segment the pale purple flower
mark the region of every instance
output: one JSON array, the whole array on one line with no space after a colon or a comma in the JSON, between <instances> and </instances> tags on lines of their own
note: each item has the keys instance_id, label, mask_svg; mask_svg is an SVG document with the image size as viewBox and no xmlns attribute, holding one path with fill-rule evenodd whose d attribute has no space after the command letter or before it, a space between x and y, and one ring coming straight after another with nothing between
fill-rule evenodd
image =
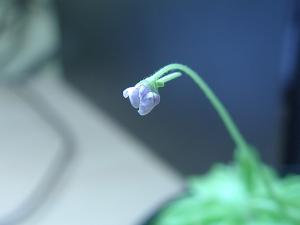
<instances>
[{"instance_id":1,"label":"pale purple flower","mask_svg":"<svg viewBox=\"0 0 300 225\"><path fill-rule=\"evenodd\" d=\"M139 109L138 112L141 116L148 114L155 106L159 104L160 100L160 96L157 91L152 90L151 88L144 84L138 84L133 87L128 88L123 91L123 95L126 99L128 96L131 103L131 104L134 108Z\"/></svg>"}]
</instances>

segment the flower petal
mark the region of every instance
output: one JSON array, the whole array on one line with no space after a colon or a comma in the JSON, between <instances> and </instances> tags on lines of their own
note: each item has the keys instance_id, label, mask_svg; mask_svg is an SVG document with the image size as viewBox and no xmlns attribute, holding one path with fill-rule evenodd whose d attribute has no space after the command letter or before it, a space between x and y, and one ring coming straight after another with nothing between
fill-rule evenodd
<instances>
[{"instance_id":1,"label":"flower petal","mask_svg":"<svg viewBox=\"0 0 300 225\"><path fill-rule=\"evenodd\" d=\"M139 98L142 99L150 92L152 92L152 90L148 87L144 85L141 85L139 88Z\"/></svg>"},{"instance_id":2,"label":"flower petal","mask_svg":"<svg viewBox=\"0 0 300 225\"><path fill-rule=\"evenodd\" d=\"M137 109L139 106L140 102L139 93L139 89L135 87L134 86L131 90L130 92L129 90L129 98L132 106Z\"/></svg>"},{"instance_id":3,"label":"flower petal","mask_svg":"<svg viewBox=\"0 0 300 225\"><path fill-rule=\"evenodd\" d=\"M156 100L155 99L157 94L153 92L150 92L146 94L143 99L141 99L138 112L141 115L145 115L152 111L153 108L157 105L155 101L158 101Z\"/></svg>"},{"instance_id":4,"label":"flower petal","mask_svg":"<svg viewBox=\"0 0 300 225\"><path fill-rule=\"evenodd\" d=\"M160 102L160 95L156 93L154 93L154 104L155 106L159 104Z\"/></svg>"},{"instance_id":5,"label":"flower petal","mask_svg":"<svg viewBox=\"0 0 300 225\"><path fill-rule=\"evenodd\" d=\"M126 89L123 91L123 97L126 98L129 96L130 89L133 87L131 87Z\"/></svg>"},{"instance_id":6,"label":"flower petal","mask_svg":"<svg viewBox=\"0 0 300 225\"><path fill-rule=\"evenodd\" d=\"M151 112L152 109L148 110L148 109L141 108L140 107L138 111L139 115L143 116Z\"/></svg>"}]
</instances>

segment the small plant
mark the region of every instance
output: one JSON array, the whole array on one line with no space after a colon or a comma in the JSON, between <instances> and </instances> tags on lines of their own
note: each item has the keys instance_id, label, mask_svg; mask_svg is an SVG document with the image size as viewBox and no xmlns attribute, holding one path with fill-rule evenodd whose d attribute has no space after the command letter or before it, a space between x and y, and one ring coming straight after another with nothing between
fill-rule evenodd
<instances>
[{"instance_id":1,"label":"small plant","mask_svg":"<svg viewBox=\"0 0 300 225\"><path fill-rule=\"evenodd\" d=\"M134 108L138 109L138 113L143 116L151 112L160 102L159 88L164 87L166 83L180 77L181 75L185 74L189 76L206 96L213 106L220 117L234 142L236 146L235 150L233 163L229 165L214 165L208 174L201 176L192 177L188 179L188 190L186 194L176 200L171 202L160 211L149 223L149 225L300 225L300 177L295 175L284 178L280 178L271 168L261 162L255 148L246 142L233 121L228 112L220 101L210 88L198 74L187 66L180 64L171 64L162 68L151 76L141 81L133 87L128 88L122 93L125 98L129 97L130 102Z\"/></svg>"}]
</instances>

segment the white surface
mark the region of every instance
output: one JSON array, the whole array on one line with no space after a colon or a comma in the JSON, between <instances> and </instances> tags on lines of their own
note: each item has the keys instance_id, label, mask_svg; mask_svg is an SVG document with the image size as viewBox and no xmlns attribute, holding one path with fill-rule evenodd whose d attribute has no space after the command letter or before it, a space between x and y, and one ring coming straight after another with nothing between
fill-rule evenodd
<instances>
[{"instance_id":1,"label":"white surface","mask_svg":"<svg viewBox=\"0 0 300 225\"><path fill-rule=\"evenodd\" d=\"M56 111L65 121L72 130L77 141L75 156L63 177L60 181L50 199L39 209L37 213L23 224L55 225L82 224L97 225L130 225L137 224L163 202L181 190L183 181L177 174L151 154L145 146L129 134L106 114L96 108L57 76L52 76L58 71L50 67L45 71L46 75L39 78L30 86L38 92ZM43 176L46 169L60 149L61 140L53 130L32 111L25 102L21 101L10 89L0 88L0 176L1 180L0 191L0 225L1 218L14 209L33 189Z\"/></svg>"}]
</instances>

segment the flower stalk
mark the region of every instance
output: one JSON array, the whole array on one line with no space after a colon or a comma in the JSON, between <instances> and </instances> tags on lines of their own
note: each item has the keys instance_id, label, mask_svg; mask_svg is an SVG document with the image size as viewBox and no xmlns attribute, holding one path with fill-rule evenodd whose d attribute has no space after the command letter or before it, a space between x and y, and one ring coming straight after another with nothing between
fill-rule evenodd
<instances>
[{"instance_id":1,"label":"flower stalk","mask_svg":"<svg viewBox=\"0 0 300 225\"><path fill-rule=\"evenodd\" d=\"M269 167L265 166L259 159L256 154L256 150L246 142L227 110L205 81L193 70L186 66L181 64L169 64L156 72L151 76L143 80L134 86L124 90L123 95L126 99L128 97L133 107L137 109L140 115L145 115L151 112L160 101L159 88L165 87L165 83L178 78L184 74L188 75L192 79L207 98L215 109L236 146L235 153L235 159L236 163L233 170L229 167L216 170L201 179L191 183L190 187L192 191L189 195L173 203L154 220L156 225L169 224L164 221L182 221L175 224L195 224L195 217L199 224L203 224L209 220L224 221L227 219L241 225L240 221L247 221L243 224L257 220L254 215L264 215L277 221L279 217L283 220L278 223L285 221L290 222L293 224L300 224L300 218L296 211L299 210L299 205L295 203L299 200L292 202L295 199L288 197L295 194L290 192L288 188L293 187L300 187L300 177L295 178L293 181L289 181L286 189ZM231 206L228 201L224 202L224 194L219 194L224 186L226 195L230 194L230 190L227 190L228 185L236 191L240 198L238 198L234 195L230 200ZM300 197L300 189L295 190L298 200ZM240 185L248 192L239 192ZM238 201L242 196L244 200L243 205ZM210 201L210 208L205 203L205 199ZM212 213L211 207L216 210L216 214ZM245 208L247 213L238 210ZM242 182L237 183L236 177ZM251 221L248 215L253 215ZM204 215L203 210L208 210ZM261 184L264 188L262 193ZM229 208L233 206L233 211ZM220 180L220 174L223 180ZM200 194L201 198L197 195Z\"/></svg>"},{"instance_id":2,"label":"flower stalk","mask_svg":"<svg viewBox=\"0 0 300 225\"><path fill-rule=\"evenodd\" d=\"M255 184L254 180L257 179L256 175L259 165L257 157L256 159L255 151L252 151L252 147L248 145L228 112L222 103L212 90L200 76L193 70L185 65L174 63L175 64L170 64L162 68L149 77L138 83L135 87L126 89L125 93L128 89L132 90L133 95L129 96L132 105L136 108L140 106L138 111L140 115L146 115L159 103L159 97L158 88L164 87L165 83L178 78L183 74L187 75L195 82L198 87L204 94L210 102L223 122L224 125L236 146L235 158L246 187L249 192L253 192ZM144 96L149 96L149 94L145 95L145 93L141 92L140 85L144 85L149 93L153 91L153 99L145 99ZM266 187L270 186L267 180L263 178L262 174L262 181L266 183ZM154 96L158 99L156 102ZM145 91L145 88L141 89Z\"/></svg>"},{"instance_id":3,"label":"flower stalk","mask_svg":"<svg viewBox=\"0 0 300 225\"><path fill-rule=\"evenodd\" d=\"M224 106L208 85L205 82L197 73L188 67L184 65L180 64L170 64L162 68L151 76L152 77L156 80L159 81L163 80L164 78L168 76L168 75L162 78L161 77L171 71L175 71L176 70L184 73L190 77L196 84L199 88L204 93L211 103L220 117L224 123L225 126L236 145L238 149L243 149L247 148L248 145L230 116L228 112ZM170 80L169 78L168 81Z\"/></svg>"}]
</instances>

